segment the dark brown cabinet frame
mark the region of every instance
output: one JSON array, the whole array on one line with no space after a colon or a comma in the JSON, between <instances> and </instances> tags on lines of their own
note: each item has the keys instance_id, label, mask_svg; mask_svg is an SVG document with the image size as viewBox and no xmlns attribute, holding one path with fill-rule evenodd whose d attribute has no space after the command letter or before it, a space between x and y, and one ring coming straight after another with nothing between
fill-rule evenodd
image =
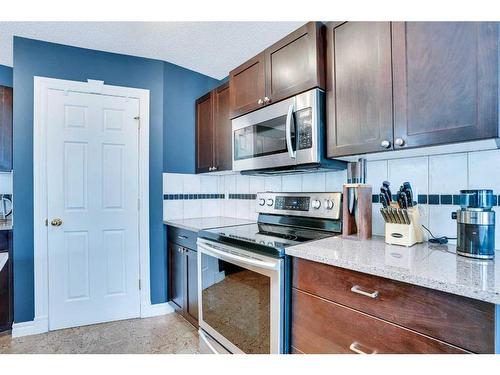
<instances>
[{"instance_id":1,"label":"dark brown cabinet frame","mask_svg":"<svg viewBox=\"0 0 500 375\"><path fill-rule=\"evenodd\" d=\"M13 120L13 89L9 87L0 86L0 171L5 172L10 172L12 169L12 164Z\"/></svg>"}]
</instances>

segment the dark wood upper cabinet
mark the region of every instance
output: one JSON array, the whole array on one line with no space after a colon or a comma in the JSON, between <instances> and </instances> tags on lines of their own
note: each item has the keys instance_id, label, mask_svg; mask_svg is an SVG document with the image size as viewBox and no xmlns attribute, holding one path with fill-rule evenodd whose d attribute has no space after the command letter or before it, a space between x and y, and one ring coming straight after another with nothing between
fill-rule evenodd
<instances>
[{"instance_id":1,"label":"dark wood upper cabinet","mask_svg":"<svg viewBox=\"0 0 500 375\"><path fill-rule=\"evenodd\" d=\"M497 23L477 22L406 22L408 23L392 23L393 72L394 98L394 128L395 148L424 146L494 137L498 137L498 27Z\"/></svg>"},{"instance_id":2,"label":"dark wood upper cabinet","mask_svg":"<svg viewBox=\"0 0 500 375\"><path fill-rule=\"evenodd\" d=\"M210 92L196 100L196 173L208 172L214 165L214 144L213 140L215 135L213 117L213 93Z\"/></svg>"},{"instance_id":3,"label":"dark wood upper cabinet","mask_svg":"<svg viewBox=\"0 0 500 375\"><path fill-rule=\"evenodd\" d=\"M230 92L228 82L214 90L214 117L215 139L215 167L219 171L232 169L232 129L229 108Z\"/></svg>"},{"instance_id":4,"label":"dark wood upper cabinet","mask_svg":"<svg viewBox=\"0 0 500 375\"><path fill-rule=\"evenodd\" d=\"M13 110L13 90L9 87L0 86L0 171L12 171L12 162L13 122L12 118Z\"/></svg>"},{"instance_id":5,"label":"dark wood upper cabinet","mask_svg":"<svg viewBox=\"0 0 500 375\"><path fill-rule=\"evenodd\" d=\"M200 98L196 101L196 173L230 170L232 169L232 149L231 144L232 140L231 121L229 115L229 85L226 83L213 90Z\"/></svg>"},{"instance_id":6,"label":"dark wood upper cabinet","mask_svg":"<svg viewBox=\"0 0 500 375\"><path fill-rule=\"evenodd\" d=\"M324 38L325 28L323 24L318 22L309 22L235 69L229 73L230 91L230 117L234 118L257 109L261 107L287 98L316 87L325 88L324 49Z\"/></svg>"},{"instance_id":7,"label":"dark wood upper cabinet","mask_svg":"<svg viewBox=\"0 0 500 375\"><path fill-rule=\"evenodd\" d=\"M308 90L315 87L325 88L324 60L324 34L325 30L324 25L318 22L309 22L270 47L265 51L266 61L266 95L270 100L270 102L276 102Z\"/></svg>"},{"instance_id":8,"label":"dark wood upper cabinet","mask_svg":"<svg viewBox=\"0 0 500 375\"><path fill-rule=\"evenodd\" d=\"M230 86L230 117L234 118L246 113L254 110L260 107L264 104L263 100L265 96L265 54L261 53L230 72L229 76Z\"/></svg>"},{"instance_id":9,"label":"dark wood upper cabinet","mask_svg":"<svg viewBox=\"0 0 500 375\"><path fill-rule=\"evenodd\" d=\"M391 147L393 134L392 101L391 40L391 26L389 22L348 22L343 24L335 23L327 24L326 49L326 70L327 82L326 89L327 111L327 157L333 157L382 151Z\"/></svg>"}]
</instances>

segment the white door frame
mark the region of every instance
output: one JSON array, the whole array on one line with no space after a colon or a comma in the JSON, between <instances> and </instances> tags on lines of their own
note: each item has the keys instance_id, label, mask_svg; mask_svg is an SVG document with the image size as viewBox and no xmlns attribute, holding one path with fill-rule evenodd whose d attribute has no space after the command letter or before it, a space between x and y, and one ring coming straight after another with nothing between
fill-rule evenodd
<instances>
[{"instance_id":1,"label":"white door frame","mask_svg":"<svg viewBox=\"0 0 500 375\"><path fill-rule=\"evenodd\" d=\"M90 80L83 82L56 79L34 76L34 229L34 281L35 313L34 326L30 333L48 332L49 305L48 280L48 229L46 225L47 213L47 173L46 169L47 127L46 121L47 99L47 90L60 90L66 92L90 93L138 99L140 103L139 152L139 197L140 201L139 220L140 269L141 288L140 293L141 317L151 316L150 283L149 191L149 109L150 95L149 90L106 85L102 81Z\"/></svg>"}]
</instances>

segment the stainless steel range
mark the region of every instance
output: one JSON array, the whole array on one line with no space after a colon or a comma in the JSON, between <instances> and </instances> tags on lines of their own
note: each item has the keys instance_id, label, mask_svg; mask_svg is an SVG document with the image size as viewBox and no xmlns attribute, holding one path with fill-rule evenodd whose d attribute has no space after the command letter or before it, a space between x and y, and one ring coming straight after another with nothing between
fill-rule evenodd
<instances>
[{"instance_id":1,"label":"stainless steel range","mask_svg":"<svg viewBox=\"0 0 500 375\"><path fill-rule=\"evenodd\" d=\"M197 244L198 250L198 286L200 335L202 352L225 353L250 353L263 354L288 352L288 330L290 275L290 259L285 254L285 247L340 234L342 226L340 221L341 193L258 193L256 203L256 209L259 214L258 223L205 230L200 232Z\"/></svg>"}]
</instances>

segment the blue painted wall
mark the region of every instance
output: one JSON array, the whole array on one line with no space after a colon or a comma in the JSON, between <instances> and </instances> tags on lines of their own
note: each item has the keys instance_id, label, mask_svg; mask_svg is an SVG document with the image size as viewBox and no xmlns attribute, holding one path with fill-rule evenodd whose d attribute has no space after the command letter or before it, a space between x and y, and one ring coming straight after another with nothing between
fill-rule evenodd
<instances>
[{"instance_id":1,"label":"blue painted wall","mask_svg":"<svg viewBox=\"0 0 500 375\"><path fill-rule=\"evenodd\" d=\"M0 84L1 86L5 86L12 87L13 73L13 69L10 67L2 65L0 65Z\"/></svg>"},{"instance_id":2,"label":"blue painted wall","mask_svg":"<svg viewBox=\"0 0 500 375\"><path fill-rule=\"evenodd\" d=\"M171 173L195 173L195 100L220 84L220 81L209 77L172 64L165 63L165 73L164 116L164 171Z\"/></svg>"},{"instance_id":3,"label":"blue painted wall","mask_svg":"<svg viewBox=\"0 0 500 375\"><path fill-rule=\"evenodd\" d=\"M176 144L175 140L164 139L164 120L168 129L166 138L191 136L190 140L182 140L184 147L181 156L177 155L177 160L184 165L186 159L190 159L194 169L194 151L188 155L193 146L194 134L194 99L201 93L209 89L213 79L162 61L148 59L78 48L23 38L14 37L14 140L13 179L16 222L14 248L14 298L15 322L29 321L34 318L33 242L33 76L39 76L80 81L91 79L103 80L106 84L147 89L150 90L150 233L151 255L151 299L153 303L164 303L167 297L165 239L164 228L162 221L162 173L164 169L164 144ZM192 128L192 131L174 131L177 127ZM173 99L164 101L164 94ZM168 112L164 117L164 105ZM172 169L183 170L174 165Z\"/></svg>"}]
</instances>

